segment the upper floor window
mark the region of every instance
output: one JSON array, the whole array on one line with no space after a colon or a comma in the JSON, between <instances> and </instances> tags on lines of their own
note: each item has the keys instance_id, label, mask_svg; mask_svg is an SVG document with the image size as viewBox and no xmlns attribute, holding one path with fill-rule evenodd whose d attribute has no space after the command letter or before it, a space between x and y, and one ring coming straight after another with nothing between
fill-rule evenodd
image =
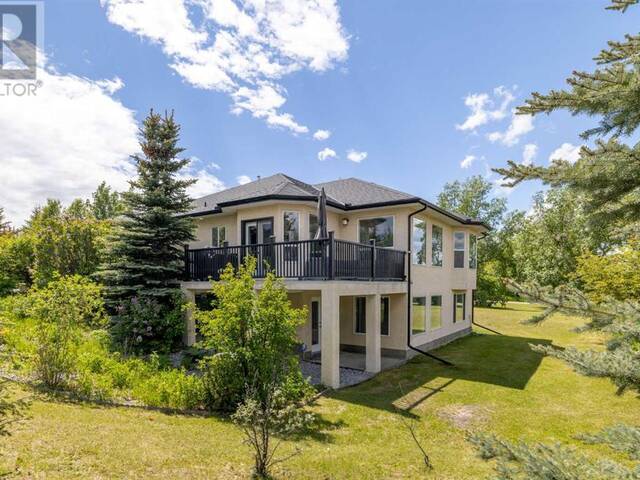
<instances>
[{"instance_id":1,"label":"upper floor window","mask_svg":"<svg viewBox=\"0 0 640 480\"><path fill-rule=\"evenodd\" d=\"M476 235L469 235L469 269L477 269L477 239Z\"/></svg>"},{"instance_id":2,"label":"upper floor window","mask_svg":"<svg viewBox=\"0 0 640 480\"><path fill-rule=\"evenodd\" d=\"M413 219L412 242L412 258L413 264L420 265L426 265L426 242L427 238L426 221L415 218Z\"/></svg>"},{"instance_id":3,"label":"upper floor window","mask_svg":"<svg viewBox=\"0 0 640 480\"><path fill-rule=\"evenodd\" d=\"M299 241L299 216L297 212L284 212L284 231L283 240L287 242Z\"/></svg>"},{"instance_id":4,"label":"upper floor window","mask_svg":"<svg viewBox=\"0 0 640 480\"><path fill-rule=\"evenodd\" d=\"M212 228L212 247L219 247L223 246L223 245L226 240L226 226L216 226Z\"/></svg>"},{"instance_id":5,"label":"upper floor window","mask_svg":"<svg viewBox=\"0 0 640 480\"><path fill-rule=\"evenodd\" d=\"M319 227L318 226L318 216L314 214L309 214L309 239L314 239L317 233Z\"/></svg>"},{"instance_id":6,"label":"upper floor window","mask_svg":"<svg viewBox=\"0 0 640 480\"><path fill-rule=\"evenodd\" d=\"M443 266L443 229L436 225L432 225L432 266Z\"/></svg>"},{"instance_id":7,"label":"upper floor window","mask_svg":"<svg viewBox=\"0 0 640 480\"><path fill-rule=\"evenodd\" d=\"M371 239L375 241L376 246L385 247L393 247L394 241L393 235L394 227L394 221L393 217L377 217L379 218L363 219L359 220L359 243L370 243Z\"/></svg>"},{"instance_id":8,"label":"upper floor window","mask_svg":"<svg viewBox=\"0 0 640 480\"><path fill-rule=\"evenodd\" d=\"M454 268L464 268L465 239L465 235L464 232L454 232Z\"/></svg>"}]
</instances>

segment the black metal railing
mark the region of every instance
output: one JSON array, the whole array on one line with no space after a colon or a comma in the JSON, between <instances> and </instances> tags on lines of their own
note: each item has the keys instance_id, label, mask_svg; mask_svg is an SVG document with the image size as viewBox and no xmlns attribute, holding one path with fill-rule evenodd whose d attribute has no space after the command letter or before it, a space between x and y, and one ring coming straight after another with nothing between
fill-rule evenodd
<instances>
[{"instance_id":1,"label":"black metal railing","mask_svg":"<svg viewBox=\"0 0 640 480\"><path fill-rule=\"evenodd\" d=\"M257 261L254 278L264 278L269 271L273 271L277 276L285 278L328 280L405 280L405 252L348 241L335 239L331 236L326 239L263 243L263 244L192 249L185 248L185 279L197 281L218 280L223 269L230 263L235 269L249 256L255 257Z\"/></svg>"}]
</instances>

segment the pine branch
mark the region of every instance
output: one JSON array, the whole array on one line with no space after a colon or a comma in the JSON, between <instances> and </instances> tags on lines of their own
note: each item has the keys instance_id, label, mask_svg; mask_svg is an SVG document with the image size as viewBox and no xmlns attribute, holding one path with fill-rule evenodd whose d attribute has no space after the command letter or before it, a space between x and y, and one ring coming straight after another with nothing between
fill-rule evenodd
<instances>
[{"instance_id":1,"label":"pine branch","mask_svg":"<svg viewBox=\"0 0 640 480\"><path fill-rule=\"evenodd\" d=\"M577 438L589 444L604 444L615 450L625 453L631 458L635 460L640 460L640 428L623 424L619 424L607 428L595 435L579 435Z\"/></svg>"}]
</instances>

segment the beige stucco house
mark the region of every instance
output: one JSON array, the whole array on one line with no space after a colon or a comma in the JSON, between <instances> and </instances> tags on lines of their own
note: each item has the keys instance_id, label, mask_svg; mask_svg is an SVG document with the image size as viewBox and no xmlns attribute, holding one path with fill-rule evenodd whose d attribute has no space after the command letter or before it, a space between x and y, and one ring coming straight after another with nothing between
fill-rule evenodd
<instances>
[{"instance_id":1,"label":"beige stucco house","mask_svg":"<svg viewBox=\"0 0 640 480\"><path fill-rule=\"evenodd\" d=\"M419 349L425 351L469 333L471 329L473 292L476 287L477 242L489 229L482 222L444 210L418 197L376 184L353 178L311 185L282 174L272 176L197 199L190 214L197 222L197 238L187 249L186 277L181 287L190 300L210 290L210 282L217 279L221 268L230 262L236 264L246 255L257 256L260 265L267 265L284 279L293 305L308 307L309 319L298 333L306 355L320 358L322 383L335 388L339 387L340 351L359 352L365 356L366 371L380 372L383 357L406 358ZM322 188L326 191L327 238L315 239L318 226L318 197ZM196 341L196 327L188 316L186 339L188 345ZM259 265L255 274L258 288L267 268Z\"/></svg>"}]
</instances>

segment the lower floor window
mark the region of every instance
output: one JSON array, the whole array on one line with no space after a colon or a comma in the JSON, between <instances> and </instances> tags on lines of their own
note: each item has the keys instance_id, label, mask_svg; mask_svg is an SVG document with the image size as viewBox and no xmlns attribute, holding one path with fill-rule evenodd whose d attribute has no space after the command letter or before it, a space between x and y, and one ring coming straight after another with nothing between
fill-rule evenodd
<instances>
[{"instance_id":1,"label":"lower floor window","mask_svg":"<svg viewBox=\"0 0 640 480\"><path fill-rule=\"evenodd\" d=\"M355 312L355 333L360 334L366 334L366 297L356 297Z\"/></svg>"},{"instance_id":2,"label":"lower floor window","mask_svg":"<svg viewBox=\"0 0 640 480\"><path fill-rule=\"evenodd\" d=\"M440 328L442 325L442 295L431 295L430 316L430 329L433 330Z\"/></svg>"},{"instance_id":3,"label":"lower floor window","mask_svg":"<svg viewBox=\"0 0 640 480\"><path fill-rule=\"evenodd\" d=\"M412 302L412 334L417 334L422 333L426 331L426 297L413 297Z\"/></svg>"},{"instance_id":4,"label":"lower floor window","mask_svg":"<svg viewBox=\"0 0 640 480\"><path fill-rule=\"evenodd\" d=\"M381 297L381 335L389 335L390 308L390 297Z\"/></svg>"},{"instance_id":5,"label":"lower floor window","mask_svg":"<svg viewBox=\"0 0 640 480\"><path fill-rule=\"evenodd\" d=\"M465 293L454 293L454 313L453 322L464 321L465 317L465 300L466 296Z\"/></svg>"}]
</instances>

